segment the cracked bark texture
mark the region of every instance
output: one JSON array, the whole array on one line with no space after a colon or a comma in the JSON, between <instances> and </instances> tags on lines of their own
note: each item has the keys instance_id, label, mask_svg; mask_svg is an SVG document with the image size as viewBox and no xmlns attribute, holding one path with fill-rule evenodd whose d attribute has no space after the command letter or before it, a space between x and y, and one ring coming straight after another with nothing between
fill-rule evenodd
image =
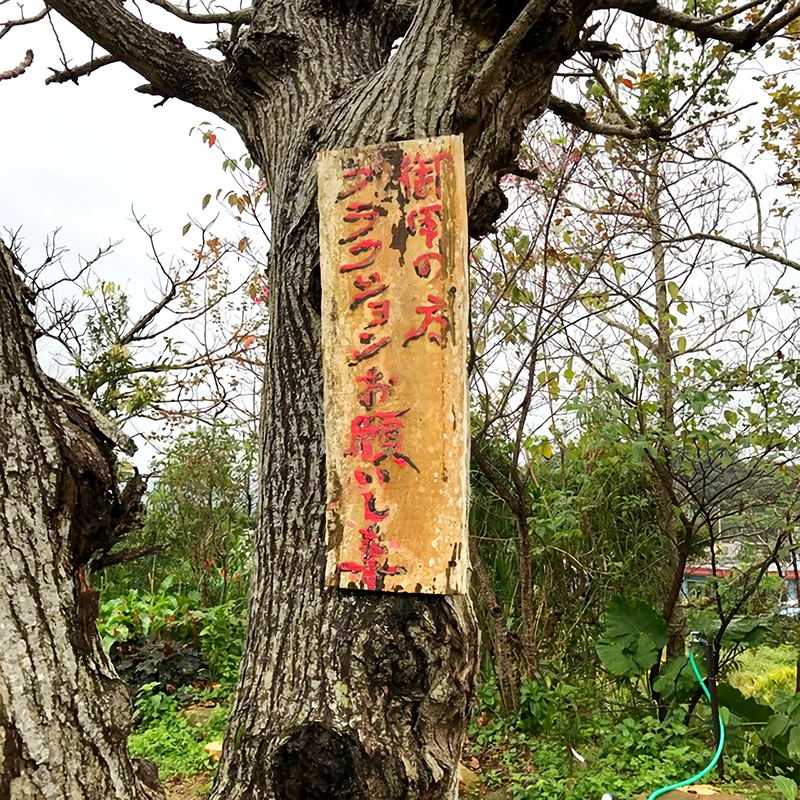
<instances>
[{"instance_id":1,"label":"cracked bark texture","mask_svg":"<svg viewBox=\"0 0 800 800\"><path fill-rule=\"evenodd\" d=\"M270 320L263 399L260 508L247 637L236 700L212 797L216 800L312 800L316 798L387 800L456 798L460 749L474 694L478 634L468 598L353 592L325 588L324 458L320 332L320 290L315 158L319 150L458 133L464 134L471 232L485 233L505 206L496 180L514 163L524 126L547 106L553 73L573 51L591 6L584 0L551 0L529 31L514 35L514 50L492 62L492 75L482 77L475 97L469 93L489 56L527 5L523 0L425 0L255 0L250 24L224 48L225 60L218 63L185 49L181 41L140 23L123 5L102 0L53 0L50 6L150 82L147 89L212 110L238 129L254 161L265 170L272 213L272 244L267 271Z\"/></svg>"},{"instance_id":2,"label":"cracked bark texture","mask_svg":"<svg viewBox=\"0 0 800 800\"><path fill-rule=\"evenodd\" d=\"M114 473L115 434L98 415L40 371L32 348L34 326L14 257L0 241L0 798L11 800L62 800L76 798L153 798L160 795L138 781L136 766L128 759L126 742L130 720L130 696L102 650L95 626L98 599L86 574L91 559L106 551L139 512L139 489L127 498L117 491Z\"/></svg>"},{"instance_id":3,"label":"cracked bark texture","mask_svg":"<svg viewBox=\"0 0 800 800\"><path fill-rule=\"evenodd\" d=\"M472 702L477 632L467 599L338 591L324 587L324 466L317 226L314 159L317 150L464 132L473 221L484 226L494 213L495 172L514 157L514 133L535 109L547 102L550 67L531 62L531 93L509 94L463 118L458 99L466 92L487 35L495 39L502 31L479 26L466 10L459 14L448 1L423 4L389 64L385 56L395 32L380 34L342 13L319 14L314 18L271 9L270 25L278 25L293 48L293 64L249 114L241 131L251 153L266 167L274 217L268 276L271 321L264 388L261 517L258 529L249 629L238 692L213 798L343 798L384 800L457 797L458 759Z\"/></svg>"}]
</instances>

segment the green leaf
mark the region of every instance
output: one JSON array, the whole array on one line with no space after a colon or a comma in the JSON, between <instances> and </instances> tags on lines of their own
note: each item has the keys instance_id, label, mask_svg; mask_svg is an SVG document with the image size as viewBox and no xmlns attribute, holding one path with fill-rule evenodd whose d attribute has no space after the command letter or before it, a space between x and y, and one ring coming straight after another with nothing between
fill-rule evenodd
<instances>
[{"instance_id":1,"label":"green leaf","mask_svg":"<svg viewBox=\"0 0 800 800\"><path fill-rule=\"evenodd\" d=\"M678 338L677 343L678 351L681 353L685 353L687 344L686 337L682 336Z\"/></svg>"},{"instance_id":2,"label":"green leaf","mask_svg":"<svg viewBox=\"0 0 800 800\"><path fill-rule=\"evenodd\" d=\"M679 292L679 288L676 282L670 280L667 284L667 288L671 298L673 302L677 299Z\"/></svg>"},{"instance_id":3,"label":"green leaf","mask_svg":"<svg viewBox=\"0 0 800 800\"><path fill-rule=\"evenodd\" d=\"M192 224L191 222L188 222L183 226L182 231L182 235L186 235L190 229Z\"/></svg>"},{"instance_id":4,"label":"green leaf","mask_svg":"<svg viewBox=\"0 0 800 800\"><path fill-rule=\"evenodd\" d=\"M667 625L661 614L644 601L615 597L610 602L606 611L605 626L596 650L604 665L613 674L620 676L644 672L655 664L660 651L666 644L669 638Z\"/></svg>"},{"instance_id":5,"label":"green leaf","mask_svg":"<svg viewBox=\"0 0 800 800\"><path fill-rule=\"evenodd\" d=\"M790 758L796 760L800 759L800 726L795 725L791 727L789 734L788 747L788 753Z\"/></svg>"},{"instance_id":6,"label":"green leaf","mask_svg":"<svg viewBox=\"0 0 800 800\"><path fill-rule=\"evenodd\" d=\"M777 788L783 797L787 800L796 800L798 795L798 787L796 782L790 778L783 776L775 776L774 781Z\"/></svg>"},{"instance_id":7,"label":"green leaf","mask_svg":"<svg viewBox=\"0 0 800 800\"><path fill-rule=\"evenodd\" d=\"M210 194L206 194L202 202L202 208L205 209L208 205L211 199L211 195Z\"/></svg>"},{"instance_id":8,"label":"green leaf","mask_svg":"<svg viewBox=\"0 0 800 800\"><path fill-rule=\"evenodd\" d=\"M595 649L605 668L614 675L623 676L631 673L635 671L636 665L632 658L618 646L615 644L608 644L598 643Z\"/></svg>"},{"instance_id":9,"label":"green leaf","mask_svg":"<svg viewBox=\"0 0 800 800\"><path fill-rule=\"evenodd\" d=\"M765 727L761 732L762 738L768 742L772 742L780 737L785 733L789 726L790 721L788 716L782 713L777 713L770 719Z\"/></svg>"},{"instance_id":10,"label":"green leaf","mask_svg":"<svg viewBox=\"0 0 800 800\"><path fill-rule=\"evenodd\" d=\"M760 703L751 697L747 697L738 689L728 684L722 683L717 686L719 703L740 718L750 723L765 724L770 718L774 712L771 707Z\"/></svg>"}]
</instances>

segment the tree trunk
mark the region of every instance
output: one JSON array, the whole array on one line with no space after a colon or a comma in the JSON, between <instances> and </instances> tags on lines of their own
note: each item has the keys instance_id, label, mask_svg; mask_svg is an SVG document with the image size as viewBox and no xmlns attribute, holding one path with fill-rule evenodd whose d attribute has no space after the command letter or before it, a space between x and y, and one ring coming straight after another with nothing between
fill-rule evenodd
<instances>
[{"instance_id":1,"label":"tree trunk","mask_svg":"<svg viewBox=\"0 0 800 800\"><path fill-rule=\"evenodd\" d=\"M130 799L161 796L140 781L126 751L131 712L129 692L103 651L95 627L99 598L88 582L87 565L108 550L134 521L140 510L141 486L132 484L125 493L117 493L114 466L114 432L90 408L41 373L33 352L34 325L12 254L0 242L0 496L0 714L0 798L15 800L102 798Z\"/></svg>"},{"instance_id":2,"label":"tree trunk","mask_svg":"<svg viewBox=\"0 0 800 800\"><path fill-rule=\"evenodd\" d=\"M667 548L668 570L664 580L664 615L669 627L669 639L666 650L667 659L684 656L687 631L684 606L676 586L680 588L686 563L686 549L689 545L684 536L678 541L678 522L675 506L674 478L672 471L670 443L675 437L674 398L675 389L674 366L674 354L671 339L673 328L670 316L670 298L668 290L666 254L661 215L661 194L664 178L661 171L663 148L657 145L655 152L649 160L646 181L646 203L648 210L647 220L651 239L654 274L657 337L654 350L658 373L659 421L662 435L657 454L658 463L653 468L658 514L658 525Z\"/></svg>"},{"instance_id":3,"label":"tree trunk","mask_svg":"<svg viewBox=\"0 0 800 800\"><path fill-rule=\"evenodd\" d=\"M498 601L494 590L493 579L483 561L477 541L470 536L470 555L477 584L478 606L482 605L491 621L489 632L490 645L494 655L493 661L497 675L502 707L505 712L512 714L519 710L521 681L518 657L514 651L505 615L505 611Z\"/></svg>"},{"instance_id":4,"label":"tree trunk","mask_svg":"<svg viewBox=\"0 0 800 800\"><path fill-rule=\"evenodd\" d=\"M319 49L320 57L303 59L253 115L245 136L249 150L266 169L274 217L268 275L271 327L268 340L263 413L262 489L248 635L235 705L214 790L214 800L246 798L374 798L456 798L459 760L466 723L473 702L478 633L467 597L416 596L347 591L325 588L324 483L325 472L320 351L320 280L314 156L318 150L457 132L454 101L459 80L477 54L481 33L453 14L450 2L435 1L421 9L394 57L395 69L378 79L385 41L337 16L298 19L286 11L280 23L308 48ZM508 133L495 127L503 118L492 116L485 121L495 139L467 141L469 183L487 179L487 161L473 156L487 145L508 152ZM359 80L367 82L344 99L324 108L332 84L358 86ZM548 82L537 87L544 96Z\"/></svg>"}]
</instances>

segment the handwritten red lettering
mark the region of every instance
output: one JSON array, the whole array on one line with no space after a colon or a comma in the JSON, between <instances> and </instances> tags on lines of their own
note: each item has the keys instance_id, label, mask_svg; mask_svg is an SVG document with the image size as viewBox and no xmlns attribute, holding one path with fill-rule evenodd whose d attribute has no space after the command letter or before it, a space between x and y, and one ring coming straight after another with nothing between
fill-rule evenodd
<instances>
[{"instance_id":1,"label":"handwritten red lettering","mask_svg":"<svg viewBox=\"0 0 800 800\"><path fill-rule=\"evenodd\" d=\"M359 530L362 540L359 549L363 556L363 562L359 564L355 562L340 562L339 569L343 572L358 575L363 586L368 590L382 589L384 584L385 576L404 574L407 570L403 566L388 565L388 550L382 543L382 538L379 525L375 524ZM383 558L383 564L379 563Z\"/></svg>"},{"instance_id":2,"label":"handwritten red lettering","mask_svg":"<svg viewBox=\"0 0 800 800\"><path fill-rule=\"evenodd\" d=\"M351 441L347 456L360 456L362 460L377 466L388 458L401 467L410 466L417 471L419 471L410 458L401 452L403 435L403 422L402 417L409 409L401 411L385 412L378 412L368 415L360 415L351 420Z\"/></svg>"},{"instance_id":3,"label":"handwritten red lettering","mask_svg":"<svg viewBox=\"0 0 800 800\"><path fill-rule=\"evenodd\" d=\"M442 259L440 254L431 252L420 255L413 262L415 271L418 276L422 278L428 278L431 274L431 263L436 262L441 265ZM438 277L438 273L434 277Z\"/></svg>"},{"instance_id":4,"label":"handwritten red lettering","mask_svg":"<svg viewBox=\"0 0 800 800\"><path fill-rule=\"evenodd\" d=\"M396 383L396 378L390 377L384 382L384 375L375 367L370 367L365 374L356 377L357 384L363 384L364 388L359 391L358 395L359 403L367 410L371 410L378 404L386 402L393 393Z\"/></svg>"},{"instance_id":5,"label":"handwritten red lettering","mask_svg":"<svg viewBox=\"0 0 800 800\"><path fill-rule=\"evenodd\" d=\"M343 176L345 180L356 180L355 184L339 193L336 201L340 201L355 194L367 186L377 175L376 171L370 167L358 167L360 168L349 169L344 171Z\"/></svg>"},{"instance_id":6,"label":"handwritten red lettering","mask_svg":"<svg viewBox=\"0 0 800 800\"><path fill-rule=\"evenodd\" d=\"M407 217L407 228L413 234L419 233L426 239L426 245L429 249L433 247L433 243L439 235L438 224L441 218L442 204L438 203L412 210Z\"/></svg>"},{"instance_id":7,"label":"handwritten red lettering","mask_svg":"<svg viewBox=\"0 0 800 800\"><path fill-rule=\"evenodd\" d=\"M342 265L339 271L343 273L362 269L372 265L375 261L382 248L382 242L377 240L372 240L366 239L361 242L352 245L349 249L350 253L354 255L359 255L362 253L369 253L362 260Z\"/></svg>"},{"instance_id":8,"label":"handwritten red lettering","mask_svg":"<svg viewBox=\"0 0 800 800\"><path fill-rule=\"evenodd\" d=\"M390 300L383 300L381 301L372 301L367 304L368 308L372 311L373 317L365 326L367 328L385 325L388 321L389 318Z\"/></svg>"},{"instance_id":9,"label":"handwritten red lettering","mask_svg":"<svg viewBox=\"0 0 800 800\"><path fill-rule=\"evenodd\" d=\"M406 334L403 345L405 348L412 341L417 339L428 333L428 340L438 345L442 345L445 334L449 327L449 321L446 315L442 313L446 310L446 304L437 296L428 294L428 300L430 304L416 307L416 313L424 315L423 322L419 328L413 329ZM430 326L435 324L440 328L439 332L429 330Z\"/></svg>"},{"instance_id":10,"label":"handwritten red lettering","mask_svg":"<svg viewBox=\"0 0 800 800\"><path fill-rule=\"evenodd\" d=\"M403 157L400 168L400 173L398 179L407 199L426 199L433 185L437 199L441 199L442 195L441 182L441 162L451 159L451 153L440 153L428 159L423 158L421 153L416 153L412 159L407 156Z\"/></svg>"},{"instance_id":11,"label":"handwritten red lettering","mask_svg":"<svg viewBox=\"0 0 800 800\"><path fill-rule=\"evenodd\" d=\"M354 366L372 357L385 347L390 343L390 337L387 336L372 344L362 350L354 350L352 356L349 366Z\"/></svg>"},{"instance_id":12,"label":"handwritten red lettering","mask_svg":"<svg viewBox=\"0 0 800 800\"><path fill-rule=\"evenodd\" d=\"M354 241L372 231L380 217L386 215L387 211L379 206L372 204L366 204L357 202L353 202L347 206L348 212L343 218L344 221L350 223L366 222L367 223L358 228L345 238L339 240L339 244L344 244Z\"/></svg>"},{"instance_id":13,"label":"handwritten red lettering","mask_svg":"<svg viewBox=\"0 0 800 800\"><path fill-rule=\"evenodd\" d=\"M380 283L381 278L379 274L376 272L366 277L359 277L354 281L354 285L361 291L351 296L350 310L355 311L363 302L380 294L388 288L388 284Z\"/></svg>"}]
</instances>

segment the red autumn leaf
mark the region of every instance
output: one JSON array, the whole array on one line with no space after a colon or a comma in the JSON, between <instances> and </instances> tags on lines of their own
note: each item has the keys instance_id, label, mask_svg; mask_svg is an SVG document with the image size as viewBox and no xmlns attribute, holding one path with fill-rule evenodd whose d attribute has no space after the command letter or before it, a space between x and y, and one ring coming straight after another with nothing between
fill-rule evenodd
<instances>
[{"instance_id":1,"label":"red autumn leaf","mask_svg":"<svg viewBox=\"0 0 800 800\"><path fill-rule=\"evenodd\" d=\"M633 83L632 85L632 81L628 78L622 78L620 82L629 89L632 89Z\"/></svg>"},{"instance_id":2,"label":"red autumn leaf","mask_svg":"<svg viewBox=\"0 0 800 800\"><path fill-rule=\"evenodd\" d=\"M208 138L208 143L209 147L213 147L215 143L217 138L215 134L211 134Z\"/></svg>"},{"instance_id":3,"label":"red autumn leaf","mask_svg":"<svg viewBox=\"0 0 800 800\"><path fill-rule=\"evenodd\" d=\"M244 349L249 349L254 343L256 339L255 335L251 334L245 336L242 341L242 345Z\"/></svg>"}]
</instances>

